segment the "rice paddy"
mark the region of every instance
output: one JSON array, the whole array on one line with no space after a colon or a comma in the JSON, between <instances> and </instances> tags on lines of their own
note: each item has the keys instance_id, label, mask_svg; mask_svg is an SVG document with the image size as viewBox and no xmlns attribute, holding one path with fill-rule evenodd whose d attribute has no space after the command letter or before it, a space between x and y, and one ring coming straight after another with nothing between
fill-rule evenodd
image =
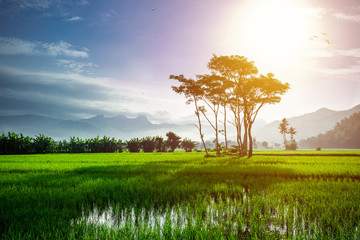
<instances>
[{"instance_id":1,"label":"rice paddy","mask_svg":"<svg viewBox=\"0 0 360 240\"><path fill-rule=\"evenodd\" d=\"M360 152L356 150L341 151L341 156L332 156L340 151L328 151L325 156L314 156L308 155L317 152L308 150L301 156L281 156L282 152L257 152L271 155L255 155L252 159L231 157L205 158L203 153L139 153L77 154L15 155L0 156L0 239L6 239L359 239L360 211Z\"/></svg>"}]
</instances>

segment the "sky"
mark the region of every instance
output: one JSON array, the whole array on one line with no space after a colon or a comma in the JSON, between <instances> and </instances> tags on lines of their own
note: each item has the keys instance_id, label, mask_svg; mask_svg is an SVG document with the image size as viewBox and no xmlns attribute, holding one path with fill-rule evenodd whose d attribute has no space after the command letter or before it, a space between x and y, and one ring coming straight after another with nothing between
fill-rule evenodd
<instances>
[{"instance_id":1,"label":"sky","mask_svg":"<svg viewBox=\"0 0 360 240\"><path fill-rule=\"evenodd\" d=\"M291 88L278 104L265 106L257 117L268 122L286 117L298 116L324 107L334 110L346 110L360 103L360 1L356 0L200 0L106 0L102 1L82 0L0 0L0 116L11 115L34 114L66 119L88 118L101 114L109 117L124 114L131 118L145 113L152 122L167 122L182 123L196 121L193 107L185 104L185 97L172 92L171 86L178 84L168 76L172 74L194 78L198 74L208 73L207 64L213 55L242 55L255 63L261 74L273 73L280 81L289 83Z\"/></svg>"}]
</instances>

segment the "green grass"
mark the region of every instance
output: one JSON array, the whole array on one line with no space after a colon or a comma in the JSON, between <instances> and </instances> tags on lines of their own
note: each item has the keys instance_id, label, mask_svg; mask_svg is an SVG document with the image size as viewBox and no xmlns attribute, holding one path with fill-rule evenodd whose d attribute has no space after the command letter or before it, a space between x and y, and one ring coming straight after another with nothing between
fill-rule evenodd
<instances>
[{"instance_id":1,"label":"green grass","mask_svg":"<svg viewBox=\"0 0 360 240\"><path fill-rule=\"evenodd\" d=\"M360 212L360 156L306 156L317 151L301 151L305 156L265 156L255 155L252 159L231 157L205 158L203 153L176 153L64 154L0 156L0 239L92 239L96 238L111 239L228 239L251 238L268 239L289 238L355 239L359 238ZM88 216L95 210L100 212L108 210L111 205L114 217L122 223L115 227L90 221ZM329 154L339 152L352 155L360 153L358 150L343 151L337 150L326 150ZM287 154L288 151L258 151L254 153L266 153ZM150 213L154 214L152 223L148 217Z\"/></svg>"}]
</instances>

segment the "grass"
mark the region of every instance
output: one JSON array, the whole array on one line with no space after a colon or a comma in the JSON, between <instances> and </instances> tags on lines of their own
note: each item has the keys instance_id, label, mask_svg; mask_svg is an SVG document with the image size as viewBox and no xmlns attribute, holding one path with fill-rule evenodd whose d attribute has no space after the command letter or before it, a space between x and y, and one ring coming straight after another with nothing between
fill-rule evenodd
<instances>
[{"instance_id":1,"label":"grass","mask_svg":"<svg viewBox=\"0 0 360 240\"><path fill-rule=\"evenodd\" d=\"M205 158L203 153L176 153L62 154L0 156L0 239L91 239L95 238L112 239L222 239L256 238L265 239L291 238L354 239L359 238L360 208L360 156L328 156L339 151L344 155L360 154L357 150L345 151L331 150L327 156L309 156L305 155L316 151L302 151L305 156L277 156L284 152L276 151L265 152L278 154L269 156L255 155L252 159L231 157ZM116 219L113 226L99 220L91 221L94 211L103 216L106 212Z\"/></svg>"}]
</instances>

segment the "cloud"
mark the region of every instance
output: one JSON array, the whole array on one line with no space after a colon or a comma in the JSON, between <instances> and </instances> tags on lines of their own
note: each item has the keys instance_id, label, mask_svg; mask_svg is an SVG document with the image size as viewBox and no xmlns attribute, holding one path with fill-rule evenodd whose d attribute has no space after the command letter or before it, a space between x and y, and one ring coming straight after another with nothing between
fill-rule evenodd
<instances>
[{"instance_id":1,"label":"cloud","mask_svg":"<svg viewBox=\"0 0 360 240\"><path fill-rule=\"evenodd\" d=\"M81 50L77 50L72 48L72 45L66 42L62 41L61 41L57 43L42 43L42 46L45 51L46 51L47 55L54 56L59 56L78 57L85 58L89 57L87 49Z\"/></svg>"},{"instance_id":2,"label":"cloud","mask_svg":"<svg viewBox=\"0 0 360 240\"><path fill-rule=\"evenodd\" d=\"M85 69L97 67L99 66L95 64L90 62L77 62L79 61L60 59L62 60L58 60L58 63L59 65L64 67L74 73L78 73L78 74L82 73L86 73L90 74L92 73L91 70L87 70Z\"/></svg>"},{"instance_id":3,"label":"cloud","mask_svg":"<svg viewBox=\"0 0 360 240\"><path fill-rule=\"evenodd\" d=\"M108 10L108 11L101 13L100 16L102 20L102 21L106 21L110 19L114 18L118 15L117 14L114 10Z\"/></svg>"},{"instance_id":4,"label":"cloud","mask_svg":"<svg viewBox=\"0 0 360 240\"><path fill-rule=\"evenodd\" d=\"M80 18L82 17L77 16L73 17L65 19L65 21L80 21L84 19Z\"/></svg>"},{"instance_id":5,"label":"cloud","mask_svg":"<svg viewBox=\"0 0 360 240\"><path fill-rule=\"evenodd\" d=\"M116 115L122 112L135 113L144 112L149 114L156 113L165 109L171 109L172 103L171 99L164 100L161 96L163 92L151 89L147 86L139 85L134 86L130 81L122 82L116 79L112 79L97 77L90 77L75 73L60 73L32 71L9 67L0 65L0 78L5 80L0 82L0 115L6 115L16 110L16 114L23 114L30 113L44 115L50 115L63 118L75 118L78 116L93 115L99 113L106 115ZM72 62L62 61L65 64L72 64ZM183 100L179 104L184 105Z\"/></svg>"},{"instance_id":6,"label":"cloud","mask_svg":"<svg viewBox=\"0 0 360 240\"><path fill-rule=\"evenodd\" d=\"M334 17L341 20L350 21L358 23L360 23L360 15L351 15L339 12L337 12L333 14Z\"/></svg>"},{"instance_id":7,"label":"cloud","mask_svg":"<svg viewBox=\"0 0 360 240\"><path fill-rule=\"evenodd\" d=\"M21 54L28 55L38 55L40 54L40 50L38 49L40 44L39 42L32 42L26 41L16 38L8 38L0 37L0 54L7 55L17 55Z\"/></svg>"},{"instance_id":8,"label":"cloud","mask_svg":"<svg viewBox=\"0 0 360 240\"><path fill-rule=\"evenodd\" d=\"M326 77L346 79L348 81L359 82L360 76L360 48L356 48L352 49L334 49L330 52L328 56L320 58L319 63L322 65L317 67L314 70L319 73Z\"/></svg>"},{"instance_id":9,"label":"cloud","mask_svg":"<svg viewBox=\"0 0 360 240\"><path fill-rule=\"evenodd\" d=\"M90 3L86 0L1 0L0 3L0 7L3 9L29 9L27 8L38 10L47 10L51 8L53 8L57 10L60 10L65 7L73 7L74 5L78 5L82 6L87 5Z\"/></svg>"},{"instance_id":10,"label":"cloud","mask_svg":"<svg viewBox=\"0 0 360 240\"><path fill-rule=\"evenodd\" d=\"M339 55L349 57L359 58L360 61L360 48L356 48L354 49L338 50L336 51Z\"/></svg>"},{"instance_id":11,"label":"cloud","mask_svg":"<svg viewBox=\"0 0 360 240\"><path fill-rule=\"evenodd\" d=\"M63 56L79 58L85 58L89 57L88 49L84 48L81 50L74 49L74 48L71 44L64 41L61 41L57 43L45 43L34 41L28 41L17 38L0 37L0 55L24 55L39 56L43 55L48 56Z\"/></svg>"}]
</instances>

